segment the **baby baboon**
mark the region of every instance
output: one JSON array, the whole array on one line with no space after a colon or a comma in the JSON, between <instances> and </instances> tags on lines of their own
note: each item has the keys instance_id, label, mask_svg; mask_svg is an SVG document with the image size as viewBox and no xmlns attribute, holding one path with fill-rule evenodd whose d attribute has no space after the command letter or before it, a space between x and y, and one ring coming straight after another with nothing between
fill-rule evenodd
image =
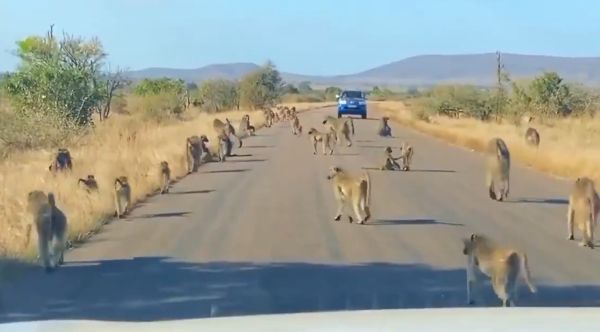
<instances>
[{"instance_id":1,"label":"baby baboon","mask_svg":"<svg viewBox=\"0 0 600 332\"><path fill-rule=\"evenodd\" d=\"M378 135L384 137L391 137L392 135L391 127L388 125L389 118L384 116L384 117L381 118L378 129Z\"/></svg>"},{"instance_id":2,"label":"baby baboon","mask_svg":"<svg viewBox=\"0 0 600 332\"><path fill-rule=\"evenodd\" d=\"M195 135L186 138L186 157L187 173L189 174L193 172L196 172L200 164L200 159L202 151L202 147L203 143L199 137Z\"/></svg>"},{"instance_id":3,"label":"baby baboon","mask_svg":"<svg viewBox=\"0 0 600 332\"><path fill-rule=\"evenodd\" d=\"M579 177L575 182L569 198L568 213L568 240L574 240L574 227L577 226L578 230L584 234L579 246L586 246L592 249L594 248L594 233L597 222L597 217L600 210L600 200L596 191L594 183L592 180L586 177Z\"/></svg>"},{"instance_id":4,"label":"baby baboon","mask_svg":"<svg viewBox=\"0 0 600 332\"><path fill-rule=\"evenodd\" d=\"M538 147L540 142L540 136L538 132L535 128L530 127L526 130L525 135L525 139L527 144L533 146Z\"/></svg>"},{"instance_id":5,"label":"baby baboon","mask_svg":"<svg viewBox=\"0 0 600 332\"><path fill-rule=\"evenodd\" d=\"M115 179L115 189L114 193L115 197L115 202L116 210L115 215L117 218L121 218L129 212L131 204L131 188L128 182L128 178L125 176L120 176Z\"/></svg>"},{"instance_id":6,"label":"baby baboon","mask_svg":"<svg viewBox=\"0 0 600 332\"><path fill-rule=\"evenodd\" d=\"M218 139L218 157L220 162L225 162L227 156L231 156L231 152L233 143L232 144L231 140L227 134L223 131L219 134Z\"/></svg>"},{"instance_id":7,"label":"baby baboon","mask_svg":"<svg viewBox=\"0 0 600 332\"><path fill-rule=\"evenodd\" d=\"M509 178L510 170L510 153L504 141L499 138L493 138L488 143L486 151L487 156L486 185L488 188L490 199L502 201L508 197L510 186ZM498 197L496 193L496 189L500 189L500 196Z\"/></svg>"},{"instance_id":8,"label":"baby baboon","mask_svg":"<svg viewBox=\"0 0 600 332\"><path fill-rule=\"evenodd\" d=\"M209 162L213 160L213 155L209 149L206 143L210 142L209 141L206 135L201 135L200 138L200 152L201 150L200 157L200 161L204 163Z\"/></svg>"},{"instance_id":9,"label":"baby baboon","mask_svg":"<svg viewBox=\"0 0 600 332\"><path fill-rule=\"evenodd\" d=\"M383 165L380 170L400 170L402 169L400 165L395 161L402 158L403 157L395 158L392 155L392 148L388 146L385 150L384 155L384 160Z\"/></svg>"},{"instance_id":10,"label":"baby baboon","mask_svg":"<svg viewBox=\"0 0 600 332\"><path fill-rule=\"evenodd\" d=\"M72 170L72 161L70 153L68 149L64 148L59 148L55 156L53 161L49 167L49 170L55 173L61 171Z\"/></svg>"},{"instance_id":11,"label":"baby baboon","mask_svg":"<svg viewBox=\"0 0 600 332\"><path fill-rule=\"evenodd\" d=\"M344 138L348 147L352 146L352 142L350 138L350 134L351 130L350 126L348 124L348 119L353 125L352 119L344 118L336 118L331 116L327 116L323 123L329 131L330 128L335 134L335 141L340 142L339 138L342 137Z\"/></svg>"},{"instance_id":12,"label":"baby baboon","mask_svg":"<svg viewBox=\"0 0 600 332\"><path fill-rule=\"evenodd\" d=\"M313 144L314 153L313 154L317 155L317 146L318 142L322 142L322 147L323 155L326 155L328 149L330 155L333 154L333 149L334 145L333 138L333 132L331 131L326 133L322 133L311 127L307 133Z\"/></svg>"},{"instance_id":13,"label":"baby baboon","mask_svg":"<svg viewBox=\"0 0 600 332\"><path fill-rule=\"evenodd\" d=\"M98 191L98 185L95 179L95 175L87 175L87 178L83 179L82 178L78 179L78 184L79 184L89 192Z\"/></svg>"},{"instance_id":14,"label":"baby baboon","mask_svg":"<svg viewBox=\"0 0 600 332\"><path fill-rule=\"evenodd\" d=\"M403 142L401 148L401 152L402 166L402 170L405 171L409 171L412 160L414 150L412 146L405 142Z\"/></svg>"},{"instance_id":15,"label":"baby baboon","mask_svg":"<svg viewBox=\"0 0 600 332\"><path fill-rule=\"evenodd\" d=\"M477 269L487 276L491 278L491 283L494 291L501 301L503 306L514 306L514 298L516 297L517 285L519 276L522 276L532 293L536 293L536 288L531 282L531 278L526 255L513 249L505 248L497 246L489 239L482 235L473 234L467 239L463 239L463 254L468 256L467 273L467 298L469 305L474 303L471 296L472 288L475 281L475 273Z\"/></svg>"},{"instance_id":16,"label":"baby baboon","mask_svg":"<svg viewBox=\"0 0 600 332\"><path fill-rule=\"evenodd\" d=\"M240 137L236 135L235 129L234 129L229 120L229 119L226 118L226 122L224 124L221 120L217 119L213 119L213 127L215 131L219 134L224 130L227 135L230 136L234 136L238 141L238 148L242 148L242 141Z\"/></svg>"},{"instance_id":17,"label":"baby baboon","mask_svg":"<svg viewBox=\"0 0 600 332\"><path fill-rule=\"evenodd\" d=\"M66 247L67 219L63 212L56 207L54 196L51 192L47 194L37 190L29 192L27 199L28 203L27 210L33 215L33 223L36 229L38 236L38 251L44 268L48 273L64 262L64 251ZM29 244L31 233L31 225L28 225L26 231L27 235L26 246L30 245Z\"/></svg>"},{"instance_id":18,"label":"baby baboon","mask_svg":"<svg viewBox=\"0 0 600 332\"><path fill-rule=\"evenodd\" d=\"M337 212L334 220L338 221L341 219L345 203L350 203L358 220L358 224L363 224L370 219L371 215L370 209L371 183L369 175L365 170L360 176L352 175L340 167L332 166L328 175L327 179L332 181L334 194L338 205ZM352 217L348 213L349 221L353 223Z\"/></svg>"},{"instance_id":19,"label":"baby baboon","mask_svg":"<svg viewBox=\"0 0 600 332\"><path fill-rule=\"evenodd\" d=\"M293 116L292 121L292 131L293 135L300 135L302 132L302 127L300 124L299 119L297 116Z\"/></svg>"},{"instance_id":20,"label":"baby baboon","mask_svg":"<svg viewBox=\"0 0 600 332\"><path fill-rule=\"evenodd\" d=\"M166 161L161 161L160 166L160 176L161 188L160 193L162 194L167 193L169 192L170 178L171 173L168 162Z\"/></svg>"}]
</instances>

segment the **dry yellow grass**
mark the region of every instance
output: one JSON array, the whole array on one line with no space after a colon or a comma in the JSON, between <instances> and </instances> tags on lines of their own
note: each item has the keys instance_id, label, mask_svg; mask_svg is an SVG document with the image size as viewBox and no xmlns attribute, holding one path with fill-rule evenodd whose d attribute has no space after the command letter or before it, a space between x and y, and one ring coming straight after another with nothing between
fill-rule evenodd
<instances>
[{"instance_id":1,"label":"dry yellow grass","mask_svg":"<svg viewBox=\"0 0 600 332\"><path fill-rule=\"evenodd\" d=\"M573 179L579 176L587 176L592 178L596 183L600 184L600 147L600 119L590 118L579 118L555 120L542 124L536 123L530 124L539 131L541 137L539 151L527 145L524 140L524 133L527 127L518 127L512 124L505 123L501 124L480 121L473 119L454 119L438 116L431 117L428 122L416 118L402 102L379 102L373 103L374 107L394 120L403 124L451 143L467 147L479 151L483 150L488 140L494 137L500 137L505 140L509 148L513 159L541 171L563 177Z\"/></svg>"},{"instance_id":2,"label":"dry yellow grass","mask_svg":"<svg viewBox=\"0 0 600 332\"><path fill-rule=\"evenodd\" d=\"M7 159L0 161L0 244L0 257L32 258L35 251L36 240L32 239L31 244L25 248L25 226L31 219L25 211L26 194L30 191L36 189L53 192L56 196L57 206L67 214L69 225L69 239L76 240L84 238L89 232L97 229L114 214L112 190L115 177L124 175L128 177L132 186L132 198L137 203L159 188L158 166L161 160L168 161L174 177L179 177L185 175L185 138L191 135L206 134L212 142L216 135L212 128L212 120L216 117L223 119L227 117L236 123L246 112L237 111L219 113L214 115L200 114L187 121L172 120L161 123L149 121L140 121L138 117L115 114L106 121L98 124L94 132L86 136L75 146L68 146L73 158L73 174L53 176L48 170L54 151L27 151L13 154ZM78 186L77 179L94 173L101 189L98 194L88 194ZM262 125L263 117L261 112L247 112L256 128ZM136 132L136 141L127 139Z\"/></svg>"}]
</instances>

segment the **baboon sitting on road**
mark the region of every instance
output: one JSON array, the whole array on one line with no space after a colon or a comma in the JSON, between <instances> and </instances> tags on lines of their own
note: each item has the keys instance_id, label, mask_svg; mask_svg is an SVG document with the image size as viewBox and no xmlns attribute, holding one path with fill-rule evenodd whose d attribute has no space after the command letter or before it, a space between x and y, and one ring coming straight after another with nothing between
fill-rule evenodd
<instances>
[{"instance_id":1,"label":"baboon sitting on road","mask_svg":"<svg viewBox=\"0 0 600 332\"><path fill-rule=\"evenodd\" d=\"M198 136L194 135L186 139L186 162L188 175L189 174L197 171L200 164L200 159L202 151L202 147L203 143Z\"/></svg>"},{"instance_id":2,"label":"baboon sitting on road","mask_svg":"<svg viewBox=\"0 0 600 332\"><path fill-rule=\"evenodd\" d=\"M121 218L127 214L128 214L131 207L131 187L126 176L120 176L115 179L114 189L115 207L116 208L115 215L117 218Z\"/></svg>"},{"instance_id":3,"label":"baboon sitting on road","mask_svg":"<svg viewBox=\"0 0 600 332\"><path fill-rule=\"evenodd\" d=\"M166 161L161 161L160 166L160 180L161 186L160 193L163 194L168 193L169 189L170 181L171 177L171 173L168 162Z\"/></svg>"},{"instance_id":4,"label":"baboon sitting on road","mask_svg":"<svg viewBox=\"0 0 600 332\"><path fill-rule=\"evenodd\" d=\"M390 137L392 136L392 132L391 128L388 123L389 119L389 118L384 116L384 117L381 118L379 125L378 131L378 135L384 137Z\"/></svg>"},{"instance_id":5,"label":"baboon sitting on road","mask_svg":"<svg viewBox=\"0 0 600 332\"><path fill-rule=\"evenodd\" d=\"M401 166L395 161L403 158L401 157L396 158L392 156L392 148L388 146L388 147L385 148L384 155L384 161L382 167L381 165L381 170L401 170Z\"/></svg>"}]
</instances>

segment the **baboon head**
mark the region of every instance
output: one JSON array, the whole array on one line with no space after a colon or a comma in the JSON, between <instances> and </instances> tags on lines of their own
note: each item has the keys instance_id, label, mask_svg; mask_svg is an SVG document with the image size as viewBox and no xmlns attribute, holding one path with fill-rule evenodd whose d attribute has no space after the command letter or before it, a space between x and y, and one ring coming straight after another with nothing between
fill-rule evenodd
<instances>
[{"instance_id":1,"label":"baboon head","mask_svg":"<svg viewBox=\"0 0 600 332\"><path fill-rule=\"evenodd\" d=\"M310 135L311 135L317 132L315 128L310 128L308 132L306 133Z\"/></svg>"},{"instance_id":2,"label":"baboon head","mask_svg":"<svg viewBox=\"0 0 600 332\"><path fill-rule=\"evenodd\" d=\"M336 166L331 166L329 170L329 175L328 173L327 179L330 180L336 177L342 170L340 167Z\"/></svg>"},{"instance_id":3,"label":"baboon head","mask_svg":"<svg viewBox=\"0 0 600 332\"><path fill-rule=\"evenodd\" d=\"M38 190L33 190L35 191L30 191L27 196L27 200L30 207L36 207L48 202L48 198L46 194L42 191Z\"/></svg>"},{"instance_id":4,"label":"baboon head","mask_svg":"<svg viewBox=\"0 0 600 332\"><path fill-rule=\"evenodd\" d=\"M469 238L467 238L463 239L463 246L464 244L463 251L463 255L470 255L473 250L475 246L476 242L477 242L481 239L481 235L476 234L472 233Z\"/></svg>"},{"instance_id":5,"label":"baboon head","mask_svg":"<svg viewBox=\"0 0 600 332\"><path fill-rule=\"evenodd\" d=\"M209 142L209 141L206 135L201 135L200 137L200 141L205 143Z\"/></svg>"},{"instance_id":6,"label":"baboon head","mask_svg":"<svg viewBox=\"0 0 600 332\"><path fill-rule=\"evenodd\" d=\"M121 187L128 185L128 178L125 176L120 176L116 178L115 182L116 186L117 184Z\"/></svg>"},{"instance_id":7,"label":"baboon head","mask_svg":"<svg viewBox=\"0 0 600 332\"><path fill-rule=\"evenodd\" d=\"M383 119L382 120L384 124L387 124L388 120L389 122L389 117L385 116L381 118Z\"/></svg>"},{"instance_id":8,"label":"baboon head","mask_svg":"<svg viewBox=\"0 0 600 332\"><path fill-rule=\"evenodd\" d=\"M167 161L161 161L160 164L161 169L164 171L168 170L169 166Z\"/></svg>"},{"instance_id":9,"label":"baboon head","mask_svg":"<svg viewBox=\"0 0 600 332\"><path fill-rule=\"evenodd\" d=\"M87 175L87 180L90 181L95 181L95 176L93 175Z\"/></svg>"},{"instance_id":10,"label":"baboon head","mask_svg":"<svg viewBox=\"0 0 600 332\"><path fill-rule=\"evenodd\" d=\"M393 153L392 152L392 148L388 146L388 147L385 148L385 152L389 154Z\"/></svg>"}]
</instances>

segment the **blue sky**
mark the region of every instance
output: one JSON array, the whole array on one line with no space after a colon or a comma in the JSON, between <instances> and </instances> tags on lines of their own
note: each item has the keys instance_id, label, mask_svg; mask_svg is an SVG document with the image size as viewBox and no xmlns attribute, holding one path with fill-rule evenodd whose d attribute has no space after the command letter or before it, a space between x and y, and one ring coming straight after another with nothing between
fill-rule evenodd
<instances>
[{"instance_id":1,"label":"blue sky","mask_svg":"<svg viewBox=\"0 0 600 332\"><path fill-rule=\"evenodd\" d=\"M178 0L0 0L0 70L12 70L18 61L11 53L17 40L33 34L43 34L52 22L58 34L63 31L85 37L98 36L109 54L110 65L136 69L152 67L194 68L214 63L241 62L263 62L270 58L283 71L307 74L345 74L359 71L414 55L492 52L498 49L505 52L570 56L600 56L600 2L580 0L561 1L515 0L412 0L408 1L376 0L361 1L305 0L254 1L234 0L190 1Z\"/></svg>"}]
</instances>

